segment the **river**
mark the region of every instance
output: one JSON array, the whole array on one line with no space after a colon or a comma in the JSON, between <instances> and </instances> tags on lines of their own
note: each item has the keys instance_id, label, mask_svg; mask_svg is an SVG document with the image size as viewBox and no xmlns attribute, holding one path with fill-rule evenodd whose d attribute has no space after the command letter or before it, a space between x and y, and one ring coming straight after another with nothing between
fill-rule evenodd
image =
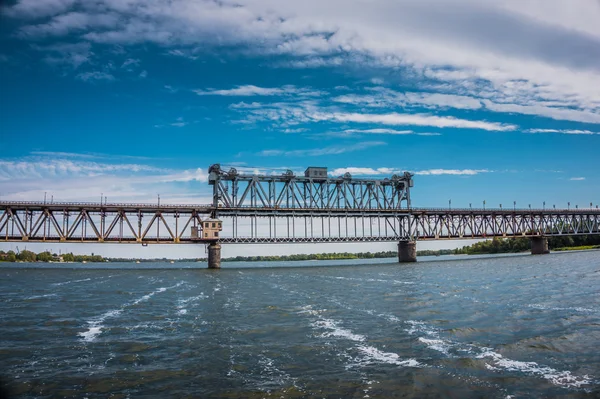
<instances>
[{"instance_id":1,"label":"river","mask_svg":"<svg viewBox=\"0 0 600 399\"><path fill-rule=\"evenodd\" d=\"M533 256L436 258L414 264L395 264L391 260L249 264L224 264L224 270L206 270L203 264L104 264L96 265L0 264L0 375L15 398L71 397L76 398L212 398L314 397L325 398L424 398L517 398L540 397L589 398L600 397L600 251Z\"/></svg>"}]
</instances>

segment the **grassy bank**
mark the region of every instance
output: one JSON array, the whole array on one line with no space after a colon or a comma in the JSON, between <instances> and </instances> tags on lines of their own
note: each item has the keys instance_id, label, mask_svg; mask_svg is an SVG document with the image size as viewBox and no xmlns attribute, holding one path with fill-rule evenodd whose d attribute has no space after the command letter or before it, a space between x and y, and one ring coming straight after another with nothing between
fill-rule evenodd
<instances>
[{"instance_id":1,"label":"grassy bank","mask_svg":"<svg viewBox=\"0 0 600 399\"><path fill-rule=\"evenodd\" d=\"M556 248L552 250L554 251L572 251L583 250L600 249L600 245L588 245L586 246L566 247Z\"/></svg>"}]
</instances>

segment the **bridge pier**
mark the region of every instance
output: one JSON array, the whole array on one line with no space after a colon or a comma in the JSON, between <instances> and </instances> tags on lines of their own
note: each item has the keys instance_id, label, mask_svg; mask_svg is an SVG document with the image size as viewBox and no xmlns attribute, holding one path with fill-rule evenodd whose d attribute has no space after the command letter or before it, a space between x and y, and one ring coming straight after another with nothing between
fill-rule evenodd
<instances>
[{"instance_id":1,"label":"bridge pier","mask_svg":"<svg viewBox=\"0 0 600 399\"><path fill-rule=\"evenodd\" d=\"M398 258L400 263L413 262L417 262L416 247L416 241L400 241L398 244Z\"/></svg>"},{"instance_id":2,"label":"bridge pier","mask_svg":"<svg viewBox=\"0 0 600 399\"><path fill-rule=\"evenodd\" d=\"M212 242L208 244L208 269L221 269L221 245L217 242Z\"/></svg>"},{"instance_id":3,"label":"bridge pier","mask_svg":"<svg viewBox=\"0 0 600 399\"><path fill-rule=\"evenodd\" d=\"M547 237L539 236L541 237L532 237L531 240L531 254L534 255L548 254L550 252L548 246L548 241Z\"/></svg>"}]
</instances>

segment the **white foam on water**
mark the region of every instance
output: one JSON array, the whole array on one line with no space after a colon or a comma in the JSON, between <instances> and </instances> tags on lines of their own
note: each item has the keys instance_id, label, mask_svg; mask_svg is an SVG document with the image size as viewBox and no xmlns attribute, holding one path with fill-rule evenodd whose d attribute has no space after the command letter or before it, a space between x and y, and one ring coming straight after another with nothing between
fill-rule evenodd
<instances>
[{"instance_id":1,"label":"white foam on water","mask_svg":"<svg viewBox=\"0 0 600 399\"><path fill-rule=\"evenodd\" d=\"M102 327L100 326L90 326L88 330L89 331L82 332L77 335L81 336L84 341L89 342L93 341L97 335L98 336L102 331Z\"/></svg>"},{"instance_id":2,"label":"white foam on water","mask_svg":"<svg viewBox=\"0 0 600 399\"><path fill-rule=\"evenodd\" d=\"M132 305L136 305L142 302L144 302L148 300L153 296L159 293L165 292L168 289L173 288L175 287L161 287L155 291L143 296L132 303Z\"/></svg>"},{"instance_id":3,"label":"white foam on water","mask_svg":"<svg viewBox=\"0 0 600 399\"><path fill-rule=\"evenodd\" d=\"M439 332L434 329L423 322L417 321L406 321L411 326L406 331L412 334L419 332L427 335L428 337L418 337L419 341L426 344L430 348L451 357L451 350L469 353L478 359L489 359L491 363L486 363L485 367L489 370L496 371L506 371L521 372L529 375L541 377L548 380L553 384L567 388L578 388L595 383L594 379L588 375L580 376L575 376L569 371L560 371L547 366L540 365L535 362L520 361L507 358L496 352L492 348L482 347L475 344L467 344L444 339L439 337Z\"/></svg>"},{"instance_id":4,"label":"white foam on water","mask_svg":"<svg viewBox=\"0 0 600 399\"><path fill-rule=\"evenodd\" d=\"M55 297L58 295L56 294L47 294L43 295L36 295L28 297L25 298L25 300L39 299L44 298Z\"/></svg>"},{"instance_id":5,"label":"white foam on water","mask_svg":"<svg viewBox=\"0 0 600 399\"><path fill-rule=\"evenodd\" d=\"M88 330L77 334L86 342L90 342L94 341L97 336L101 334L104 328L103 323L106 319L116 317L123 312L123 308L119 309L113 310L107 312L97 318L93 320L88 321Z\"/></svg>"},{"instance_id":6,"label":"white foam on water","mask_svg":"<svg viewBox=\"0 0 600 399\"><path fill-rule=\"evenodd\" d=\"M180 299L179 298L177 307L178 311L176 312L180 315L184 315L188 313L187 312L186 306L191 303L196 302L196 301L209 298L209 297L202 292L200 294L192 297L189 297L184 299Z\"/></svg>"},{"instance_id":7,"label":"white foam on water","mask_svg":"<svg viewBox=\"0 0 600 399\"><path fill-rule=\"evenodd\" d=\"M475 358L490 359L493 365L489 365L488 369L493 370L520 371L527 374L540 376L548 380L552 383L559 386L571 388L579 388L583 386L592 384L594 381L589 375L579 376L575 376L569 371L560 371L547 366L542 366L535 362L531 362L519 361L506 358L489 348L480 348L484 351Z\"/></svg>"},{"instance_id":8,"label":"white foam on water","mask_svg":"<svg viewBox=\"0 0 600 399\"><path fill-rule=\"evenodd\" d=\"M311 324L312 328L329 330L321 335L321 337L333 337L345 339L352 342L357 343L355 348L360 354L359 358L352 359L352 362L347 365L346 368L362 367L374 363L382 363L405 367L423 367L416 359L410 359L402 360L398 354L390 352L385 352L380 350L375 347L365 344L367 337L363 335L354 333L351 330L340 327L337 321L320 316L323 311L313 309L309 304L301 308L300 313L305 313L318 318Z\"/></svg>"},{"instance_id":9,"label":"white foam on water","mask_svg":"<svg viewBox=\"0 0 600 399\"><path fill-rule=\"evenodd\" d=\"M597 312L597 310L588 308L580 307L547 307L542 305L536 304L528 304L527 306L531 308L542 310L564 311L574 311L586 313L590 313Z\"/></svg>"},{"instance_id":10,"label":"white foam on water","mask_svg":"<svg viewBox=\"0 0 600 399\"><path fill-rule=\"evenodd\" d=\"M315 316L317 316L325 310L314 310L311 305L306 305L302 307L301 307L298 313L303 314L301 313L306 313Z\"/></svg>"},{"instance_id":11,"label":"white foam on water","mask_svg":"<svg viewBox=\"0 0 600 399\"><path fill-rule=\"evenodd\" d=\"M79 280L74 280L58 283L54 283L51 285L56 286L60 286L75 283L89 281L91 280L91 278L88 278Z\"/></svg>"},{"instance_id":12,"label":"white foam on water","mask_svg":"<svg viewBox=\"0 0 600 399\"><path fill-rule=\"evenodd\" d=\"M183 284L183 282L182 282L170 287L162 287L133 301L133 302L123 305L120 309L111 310L87 322L88 330L77 334L86 342L93 342L96 338L99 335L104 331L104 322L108 319L117 317L127 308L140 303L146 301L156 294L164 292L171 288L175 288Z\"/></svg>"},{"instance_id":13,"label":"white foam on water","mask_svg":"<svg viewBox=\"0 0 600 399\"><path fill-rule=\"evenodd\" d=\"M344 338L352 341L361 342L365 341L366 337L362 335L353 333L352 331L339 327L336 322L330 319L321 318L313 323L312 322L312 326L319 328L331 330L323 334L324 337L335 337Z\"/></svg>"},{"instance_id":14,"label":"white foam on water","mask_svg":"<svg viewBox=\"0 0 600 399\"><path fill-rule=\"evenodd\" d=\"M376 348L371 346L360 345L356 348L363 353L365 359L369 362L374 363L374 362L391 364L399 366L408 367L423 367L416 359L412 359L402 360L398 354L390 352L385 352L381 351Z\"/></svg>"},{"instance_id":15,"label":"white foam on water","mask_svg":"<svg viewBox=\"0 0 600 399\"><path fill-rule=\"evenodd\" d=\"M423 343L429 348L440 352L446 355L450 356L449 351L452 347L452 346L449 342L439 339L429 339L421 337L419 337L418 340Z\"/></svg>"},{"instance_id":16,"label":"white foam on water","mask_svg":"<svg viewBox=\"0 0 600 399\"><path fill-rule=\"evenodd\" d=\"M202 299L206 299L209 297L202 292L199 295L183 299L178 300L178 302L182 305L188 304L188 303L197 301Z\"/></svg>"}]
</instances>

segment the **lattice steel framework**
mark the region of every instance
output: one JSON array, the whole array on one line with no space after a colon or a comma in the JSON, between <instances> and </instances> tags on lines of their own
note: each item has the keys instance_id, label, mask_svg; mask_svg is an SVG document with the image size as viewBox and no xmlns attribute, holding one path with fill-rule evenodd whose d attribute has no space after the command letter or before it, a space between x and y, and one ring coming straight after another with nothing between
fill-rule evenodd
<instances>
[{"instance_id":1,"label":"lattice steel framework","mask_svg":"<svg viewBox=\"0 0 600 399\"><path fill-rule=\"evenodd\" d=\"M15 202L11 203L0 203L0 240L9 241L79 242L143 243L173 243L196 242L202 236L201 219L209 216L212 210L212 206L162 206L122 204L60 203L49 204L29 202Z\"/></svg>"},{"instance_id":2,"label":"lattice steel framework","mask_svg":"<svg viewBox=\"0 0 600 399\"><path fill-rule=\"evenodd\" d=\"M73 242L96 242L157 244L202 242L201 221L217 212L224 223L223 234L219 241L223 243L247 243L374 242L408 240L427 240L475 238L600 234L600 211L596 209L558 210L529 210L435 209L385 210L368 209L356 210L324 210L257 207L232 208L220 207L216 210L212 205L182 206L165 206L125 204L97 204L0 202L0 241Z\"/></svg>"},{"instance_id":3,"label":"lattice steel framework","mask_svg":"<svg viewBox=\"0 0 600 399\"><path fill-rule=\"evenodd\" d=\"M277 208L323 210L351 210L364 209L394 210L410 208L410 187L412 187L412 175L406 171L403 175L395 175L390 179L355 179L348 173L337 178L325 177L296 176L291 170L281 175L254 175L240 174L234 167L225 173L218 163L209 167L209 184L213 186L213 206L229 208L259 207L277 209Z\"/></svg>"},{"instance_id":4,"label":"lattice steel framework","mask_svg":"<svg viewBox=\"0 0 600 399\"><path fill-rule=\"evenodd\" d=\"M213 186L213 203L205 205L170 205L67 203L0 202L0 241L102 242L123 243L192 243L203 242L201 220L215 216L223 221L223 231L218 241L225 243L341 242L421 240L472 238L599 234L600 209L539 210L457 209L417 209L411 207L410 189L413 185L412 174L393 175L390 179L354 179L348 174L337 178L327 176L326 168L309 168L304 176L296 176L290 171L280 175L244 175L231 168L225 173L218 164L209 167L209 184Z\"/></svg>"}]
</instances>

